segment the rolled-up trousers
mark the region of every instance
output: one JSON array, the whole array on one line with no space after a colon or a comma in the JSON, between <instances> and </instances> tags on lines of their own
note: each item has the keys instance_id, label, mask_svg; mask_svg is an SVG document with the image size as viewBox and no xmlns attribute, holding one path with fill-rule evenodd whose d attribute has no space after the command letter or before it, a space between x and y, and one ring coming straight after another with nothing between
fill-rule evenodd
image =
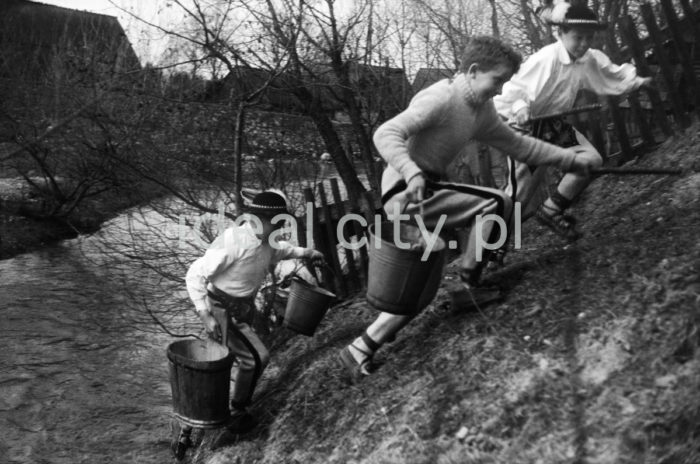
<instances>
[{"instance_id":1,"label":"rolled-up trousers","mask_svg":"<svg viewBox=\"0 0 700 464\"><path fill-rule=\"evenodd\" d=\"M234 385L231 397L231 406L239 410L251 404L256 385L269 361L269 352L258 336L252 329L248 323L237 321L233 314L245 314L254 309L254 303L252 298L238 298L232 297L210 287L208 295L213 315L221 326L223 341L230 350L237 362L233 375Z\"/></svg>"}]
</instances>

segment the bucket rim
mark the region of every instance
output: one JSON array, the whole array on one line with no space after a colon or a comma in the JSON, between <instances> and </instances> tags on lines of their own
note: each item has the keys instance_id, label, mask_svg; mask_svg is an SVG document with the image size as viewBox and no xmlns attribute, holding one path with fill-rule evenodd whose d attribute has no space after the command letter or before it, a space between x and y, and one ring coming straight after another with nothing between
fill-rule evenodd
<instances>
[{"instance_id":1,"label":"bucket rim","mask_svg":"<svg viewBox=\"0 0 700 464\"><path fill-rule=\"evenodd\" d=\"M316 285L314 285L300 278L292 278L292 284L297 284L302 286L308 289L332 298L334 299L336 298L336 294Z\"/></svg>"},{"instance_id":2,"label":"bucket rim","mask_svg":"<svg viewBox=\"0 0 700 464\"><path fill-rule=\"evenodd\" d=\"M174 341L169 344L166 351L167 357L173 363L192 369L197 370L208 371L222 369L233 363L233 354L229 348L209 339L195 339L197 338ZM224 357L208 361L198 360L190 358L174 350L175 345L184 345L190 343L196 343L203 342L208 345L215 345L225 353Z\"/></svg>"},{"instance_id":3,"label":"bucket rim","mask_svg":"<svg viewBox=\"0 0 700 464\"><path fill-rule=\"evenodd\" d=\"M368 230L371 236L392 247L406 253L422 254L426 251L422 249L406 249L398 247L393 243L376 234L375 231L375 227L378 223L369 224ZM444 251L447 247L446 241L438 235L436 242L431 249L430 255ZM419 226L403 222L398 222L401 227L411 228L420 230ZM379 223L380 226L387 225L393 226L396 222L387 220Z\"/></svg>"}]
</instances>

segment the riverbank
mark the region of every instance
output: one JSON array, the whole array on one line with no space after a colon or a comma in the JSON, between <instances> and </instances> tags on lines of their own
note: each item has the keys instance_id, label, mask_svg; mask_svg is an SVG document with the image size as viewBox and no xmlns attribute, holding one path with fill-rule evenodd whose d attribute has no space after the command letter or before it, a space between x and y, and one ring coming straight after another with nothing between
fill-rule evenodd
<instances>
[{"instance_id":1,"label":"riverbank","mask_svg":"<svg viewBox=\"0 0 700 464\"><path fill-rule=\"evenodd\" d=\"M54 220L45 220L33 219L16 215L0 212L0 259L7 259L20 254L36 250L64 239L73 238L78 235L77 231L65 223Z\"/></svg>"},{"instance_id":2,"label":"riverbank","mask_svg":"<svg viewBox=\"0 0 700 464\"><path fill-rule=\"evenodd\" d=\"M115 191L98 197L86 199L65 218L42 218L38 201L25 183L19 178L0 178L0 260L10 258L24 253L31 252L61 241L97 231L104 222L130 207L158 196L157 192L151 191L146 195L139 195L138 187L126 192Z\"/></svg>"}]
</instances>

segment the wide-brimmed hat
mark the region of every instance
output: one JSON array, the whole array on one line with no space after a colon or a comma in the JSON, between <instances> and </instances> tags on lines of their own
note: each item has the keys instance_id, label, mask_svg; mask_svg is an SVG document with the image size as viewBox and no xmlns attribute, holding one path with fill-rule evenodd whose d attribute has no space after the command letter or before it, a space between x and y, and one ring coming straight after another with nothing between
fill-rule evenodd
<instances>
[{"instance_id":1,"label":"wide-brimmed hat","mask_svg":"<svg viewBox=\"0 0 700 464\"><path fill-rule=\"evenodd\" d=\"M553 6L547 20L550 24L563 26L600 30L607 28L607 24L599 21L597 15L585 5L573 5L567 2L556 2Z\"/></svg>"},{"instance_id":2,"label":"wide-brimmed hat","mask_svg":"<svg viewBox=\"0 0 700 464\"><path fill-rule=\"evenodd\" d=\"M245 205L245 211L250 214L269 216L273 216L277 214L282 214L289 213L286 198L282 192L274 190L267 190L255 195L249 203Z\"/></svg>"}]
</instances>

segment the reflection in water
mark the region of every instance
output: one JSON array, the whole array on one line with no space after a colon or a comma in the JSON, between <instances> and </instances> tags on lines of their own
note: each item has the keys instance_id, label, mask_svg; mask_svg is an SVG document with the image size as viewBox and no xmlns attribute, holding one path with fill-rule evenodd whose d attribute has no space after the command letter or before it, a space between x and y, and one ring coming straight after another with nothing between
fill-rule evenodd
<instances>
[{"instance_id":1,"label":"reflection in water","mask_svg":"<svg viewBox=\"0 0 700 464\"><path fill-rule=\"evenodd\" d=\"M170 437L169 424L171 409L165 348L170 340L166 335L146 334L117 321L124 318L119 291L111 285L109 270L96 266L82 255L74 240L63 245L0 262L0 316L3 322L0 331L0 426L3 431L0 447L3 462L32 463L42 462L61 463L160 463L169 460L168 441Z\"/></svg>"}]
</instances>

